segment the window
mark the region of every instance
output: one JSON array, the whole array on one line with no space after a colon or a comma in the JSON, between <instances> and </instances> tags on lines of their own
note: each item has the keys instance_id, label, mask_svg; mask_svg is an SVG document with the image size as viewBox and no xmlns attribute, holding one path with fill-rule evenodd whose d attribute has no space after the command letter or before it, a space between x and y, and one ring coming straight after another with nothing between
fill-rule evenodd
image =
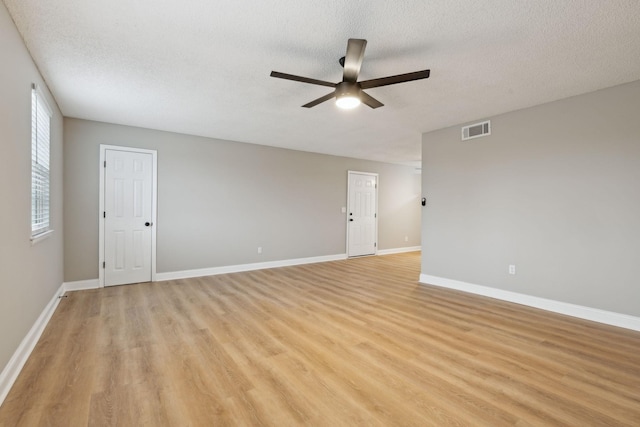
<instances>
[{"instance_id":1,"label":"window","mask_svg":"<svg viewBox=\"0 0 640 427\"><path fill-rule=\"evenodd\" d=\"M31 232L32 240L50 231L50 172L49 168L50 152L50 125L51 113L42 94L34 83L32 91L32 129L31 152L32 166L31 177Z\"/></svg>"}]
</instances>

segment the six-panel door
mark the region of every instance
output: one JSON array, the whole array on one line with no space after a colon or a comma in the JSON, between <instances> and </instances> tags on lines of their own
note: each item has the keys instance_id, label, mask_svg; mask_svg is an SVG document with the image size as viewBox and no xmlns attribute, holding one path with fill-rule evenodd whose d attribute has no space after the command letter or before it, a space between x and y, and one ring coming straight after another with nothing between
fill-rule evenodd
<instances>
[{"instance_id":1,"label":"six-panel door","mask_svg":"<svg viewBox=\"0 0 640 427\"><path fill-rule=\"evenodd\" d=\"M104 278L105 286L144 282L151 281L152 209L152 195L153 163L151 154L116 150L106 150L104 216L104 253L105 257Z\"/></svg>"},{"instance_id":2,"label":"six-panel door","mask_svg":"<svg viewBox=\"0 0 640 427\"><path fill-rule=\"evenodd\" d=\"M354 256L371 255L376 253L377 217L377 204L376 200L377 192L377 175L349 172L349 209L347 222L348 232L348 256Z\"/></svg>"}]
</instances>

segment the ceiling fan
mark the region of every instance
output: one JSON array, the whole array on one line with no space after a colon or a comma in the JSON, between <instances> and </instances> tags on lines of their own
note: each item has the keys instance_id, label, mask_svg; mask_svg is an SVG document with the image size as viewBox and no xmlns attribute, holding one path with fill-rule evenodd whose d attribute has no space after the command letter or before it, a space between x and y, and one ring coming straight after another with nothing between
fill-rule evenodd
<instances>
[{"instance_id":1,"label":"ceiling fan","mask_svg":"<svg viewBox=\"0 0 640 427\"><path fill-rule=\"evenodd\" d=\"M362 90L372 88L428 78L431 70L426 70L357 82L363 60L367 41L363 39L348 39L346 55L338 60L344 69L342 82L335 83L273 71L269 76L283 79L335 88L332 92L301 106L306 108L310 108L335 97L337 106L343 108L354 108L363 103L374 109L383 106L381 102L367 94Z\"/></svg>"}]
</instances>

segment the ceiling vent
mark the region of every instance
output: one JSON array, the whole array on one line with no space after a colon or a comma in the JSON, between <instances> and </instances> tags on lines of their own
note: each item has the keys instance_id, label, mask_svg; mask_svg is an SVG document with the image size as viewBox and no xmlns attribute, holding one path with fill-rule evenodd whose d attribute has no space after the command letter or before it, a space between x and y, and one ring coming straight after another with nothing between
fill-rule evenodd
<instances>
[{"instance_id":1,"label":"ceiling vent","mask_svg":"<svg viewBox=\"0 0 640 427\"><path fill-rule=\"evenodd\" d=\"M490 120L484 122L473 124L462 128L462 141L480 137L486 136L491 134L491 129Z\"/></svg>"}]
</instances>

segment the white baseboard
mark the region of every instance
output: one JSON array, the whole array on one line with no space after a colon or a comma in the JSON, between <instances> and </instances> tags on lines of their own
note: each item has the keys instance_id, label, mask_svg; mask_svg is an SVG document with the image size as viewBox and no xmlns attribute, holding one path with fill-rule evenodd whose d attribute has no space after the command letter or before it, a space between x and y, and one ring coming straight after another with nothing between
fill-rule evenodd
<instances>
[{"instance_id":1,"label":"white baseboard","mask_svg":"<svg viewBox=\"0 0 640 427\"><path fill-rule=\"evenodd\" d=\"M100 287L98 279L91 279L87 280L77 281L71 282L67 282L63 283L63 287L64 291L75 291L92 289L96 289Z\"/></svg>"},{"instance_id":2,"label":"white baseboard","mask_svg":"<svg viewBox=\"0 0 640 427\"><path fill-rule=\"evenodd\" d=\"M24 338L3 370L0 374L0 404L1 406L37 343L60 301L60 296L64 295L65 289L62 284L55 293L53 297L45 307L40 315L30 330Z\"/></svg>"},{"instance_id":3,"label":"white baseboard","mask_svg":"<svg viewBox=\"0 0 640 427\"><path fill-rule=\"evenodd\" d=\"M623 314L547 299L469 283L425 274L421 274L419 281L424 284L432 285L471 293L541 309L574 317L633 330L640 331L640 317Z\"/></svg>"},{"instance_id":4,"label":"white baseboard","mask_svg":"<svg viewBox=\"0 0 640 427\"><path fill-rule=\"evenodd\" d=\"M216 267L181 271L160 273L156 273L156 281L176 280L197 277L233 273L272 268L291 266L331 261L342 260L347 258L346 254L333 255L294 259L237 265Z\"/></svg>"},{"instance_id":5,"label":"white baseboard","mask_svg":"<svg viewBox=\"0 0 640 427\"><path fill-rule=\"evenodd\" d=\"M348 259L346 254L332 255L264 262L234 265L170 272L156 273L155 281L162 281L183 279L190 278L249 271L263 269L291 266ZM64 291L74 291L100 288L99 279L90 279L81 281L67 282L63 283ZM386 255L418 251L422 250L420 246L408 247L380 250L377 253L377 255Z\"/></svg>"},{"instance_id":6,"label":"white baseboard","mask_svg":"<svg viewBox=\"0 0 640 427\"><path fill-rule=\"evenodd\" d=\"M404 253L410 252L421 251L421 246L415 246L411 247L406 247L387 249L382 250L378 250L376 254L379 255L386 255Z\"/></svg>"}]
</instances>

